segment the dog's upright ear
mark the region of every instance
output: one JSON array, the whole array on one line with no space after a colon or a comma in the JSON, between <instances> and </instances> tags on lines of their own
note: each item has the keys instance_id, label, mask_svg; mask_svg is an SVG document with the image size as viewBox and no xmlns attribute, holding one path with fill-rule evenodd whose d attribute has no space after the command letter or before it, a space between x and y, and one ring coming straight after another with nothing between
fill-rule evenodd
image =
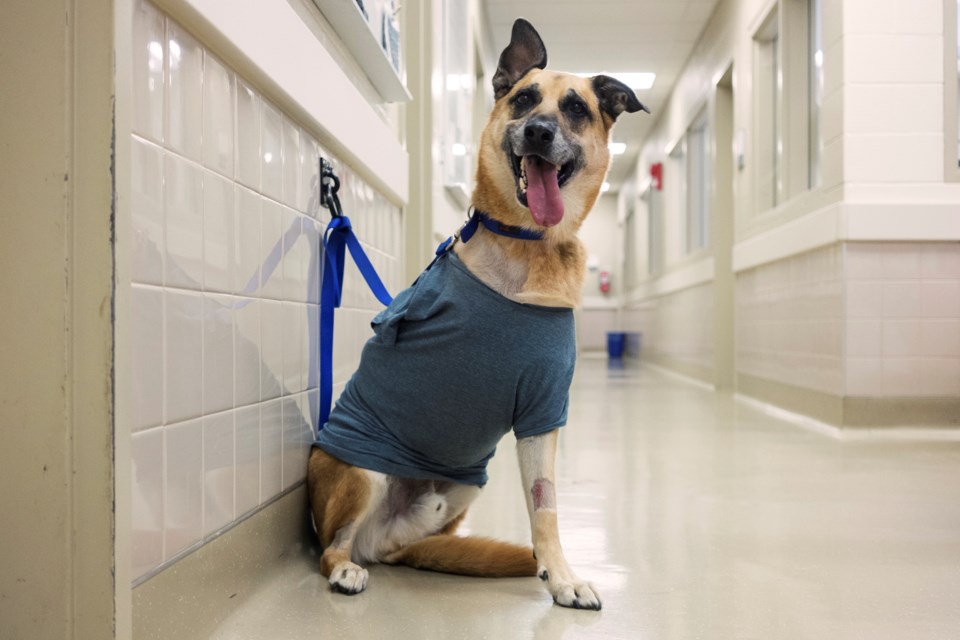
<instances>
[{"instance_id":1,"label":"dog's upright ear","mask_svg":"<svg viewBox=\"0 0 960 640\"><path fill-rule=\"evenodd\" d=\"M500 56L497 70L492 80L496 100L507 94L517 81L533 68L544 69L547 63L547 55L545 47L538 33L530 23L519 17L514 23L512 29L511 40Z\"/></svg>"},{"instance_id":2,"label":"dog's upright ear","mask_svg":"<svg viewBox=\"0 0 960 640\"><path fill-rule=\"evenodd\" d=\"M592 78L593 89L598 98L601 110L615 120L624 111L631 113L641 110L650 113L649 109L639 101L634 91L624 83L606 75L597 75Z\"/></svg>"}]
</instances>

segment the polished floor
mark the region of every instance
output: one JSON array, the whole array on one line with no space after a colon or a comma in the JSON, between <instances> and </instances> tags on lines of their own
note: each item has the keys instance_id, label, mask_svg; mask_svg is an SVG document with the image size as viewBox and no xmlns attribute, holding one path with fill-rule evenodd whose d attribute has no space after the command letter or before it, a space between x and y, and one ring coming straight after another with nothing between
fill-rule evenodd
<instances>
[{"instance_id":1,"label":"polished floor","mask_svg":"<svg viewBox=\"0 0 960 640\"><path fill-rule=\"evenodd\" d=\"M579 364L558 462L558 496L562 541L573 568L596 586L604 602L601 613L557 608L537 579L475 579L383 566L371 567L368 591L352 597L332 593L318 571L316 549L308 549L265 578L261 589L212 636L218 639L332 638L345 639L554 639L916 640L960 638L960 441L862 438L844 441L788 423L755 406L646 367L609 368L603 359L583 358ZM491 481L471 511L465 530L521 542L530 540L511 435L506 437L491 465Z\"/></svg>"}]
</instances>

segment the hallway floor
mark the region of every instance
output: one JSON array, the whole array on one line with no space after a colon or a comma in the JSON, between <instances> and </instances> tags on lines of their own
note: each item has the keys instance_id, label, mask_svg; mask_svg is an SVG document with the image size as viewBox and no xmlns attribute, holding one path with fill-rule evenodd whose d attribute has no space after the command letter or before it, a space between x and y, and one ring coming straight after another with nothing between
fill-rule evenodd
<instances>
[{"instance_id":1,"label":"hallway floor","mask_svg":"<svg viewBox=\"0 0 960 640\"><path fill-rule=\"evenodd\" d=\"M601 613L557 608L536 578L494 580L458 577L385 566L372 566L367 592L351 597L332 593L318 571L317 549L310 548L264 579L263 587L212 636L218 639L314 638L365 639L617 639L916 640L960 638L960 442L860 439L843 441L781 421L754 406L648 368L609 369L604 359L581 358L572 393L568 426L564 428L558 462L560 531L568 559L580 576L594 582L604 602ZM490 467L491 481L471 511L463 531L527 543L530 536L511 435L506 437Z\"/></svg>"}]
</instances>

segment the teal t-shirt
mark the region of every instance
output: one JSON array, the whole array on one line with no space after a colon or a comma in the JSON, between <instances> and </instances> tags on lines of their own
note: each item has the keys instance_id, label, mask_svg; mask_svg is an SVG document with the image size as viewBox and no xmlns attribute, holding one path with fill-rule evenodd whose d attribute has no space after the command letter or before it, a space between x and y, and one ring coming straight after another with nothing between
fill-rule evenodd
<instances>
[{"instance_id":1,"label":"teal t-shirt","mask_svg":"<svg viewBox=\"0 0 960 640\"><path fill-rule=\"evenodd\" d=\"M575 334L573 313L571 309L525 305L509 300L476 278L452 251L443 255L371 323L375 333L364 346L359 368L348 383L314 444L339 459L355 466L403 477L440 480L482 486L487 482L486 466L502 436L512 429L518 439L547 432L566 424L569 390L575 366Z\"/></svg>"}]
</instances>

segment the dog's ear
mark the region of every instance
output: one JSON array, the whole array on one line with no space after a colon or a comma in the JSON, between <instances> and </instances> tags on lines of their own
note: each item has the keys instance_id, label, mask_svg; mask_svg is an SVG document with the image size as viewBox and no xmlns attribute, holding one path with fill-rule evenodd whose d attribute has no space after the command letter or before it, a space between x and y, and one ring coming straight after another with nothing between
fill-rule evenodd
<instances>
[{"instance_id":1,"label":"dog's ear","mask_svg":"<svg viewBox=\"0 0 960 640\"><path fill-rule=\"evenodd\" d=\"M631 113L641 110L650 113L649 109L639 101L634 91L624 83L606 75L600 75L592 77L592 86L599 100L600 108L614 120L624 111Z\"/></svg>"},{"instance_id":2,"label":"dog's ear","mask_svg":"<svg viewBox=\"0 0 960 640\"><path fill-rule=\"evenodd\" d=\"M544 69L548 61L545 47L539 35L532 25L526 20L519 18L513 24L510 44L504 50L500 56L497 70L492 81L496 100L507 94L516 82L520 80L528 71L534 68Z\"/></svg>"}]
</instances>

